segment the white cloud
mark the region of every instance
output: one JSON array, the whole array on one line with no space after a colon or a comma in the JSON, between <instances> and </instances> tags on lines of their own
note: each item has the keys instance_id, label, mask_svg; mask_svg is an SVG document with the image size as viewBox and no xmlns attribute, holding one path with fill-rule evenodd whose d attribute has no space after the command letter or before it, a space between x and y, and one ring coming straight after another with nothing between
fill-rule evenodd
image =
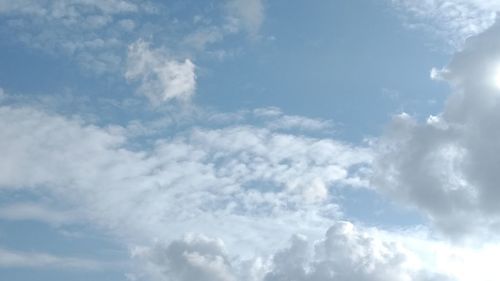
<instances>
[{"instance_id":1,"label":"white cloud","mask_svg":"<svg viewBox=\"0 0 500 281\"><path fill-rule=\"evenodd\" d=\"M167 245L157 244L151 247L136 248L132 253L137 260L148 264L148 273L150 279L157 280L217 280L276 281L281 280L310 281L336 280L341 281L374 281L381 280L385 281L446 280L470 280L468 279L453 279L437 272L437 267L425 268L425 263L404 244L410 241L393 233L383 233L376 230L357 227L350 222L338 221L329 228L324 237L311 241L304 235L294 235L285 249L279 249L268 256L255 256L250 259L243 259L237 255L231 256L220 239L210 239L202 235L188 235L184 239L174 241ZM430 253L434 250L432 243L423 245L424 251ZM464 253L456 252L458 258L464 258Z\"/></svg>"},{"instance_id":2,"label":"white cloud","mask_svg":"<svg viewBox=\"0 0 500 281\"><path fill-rule=\"evenodd\" d=\"M140 80L140 85L138 91L141 94L146 96L153 104L157 104L174 99L185 101L189 100L194 93L196 86L196 81L195 66L188 58L182 62L170 58L163 51L151 48L149 44L141 40L129 45L127 69L125 76L129 81Z\"/></svg>"},{"instance_id":3,"label":"white cloud","mask_svg":"<svg viewBox=\"0 0 500 281\"><path fill-rule=\"evenodd\" d=\"M440 78L449 82L453 91L447 101L443 113L430 117L426 123L420 123L408 116L396 117L390 126L388 134L383 137L379 143L380 155L375 165L374 184L384 191L413 204L428 215L435 225L451 234L461 234L469 232L497 233L500 217L498 184L500 178L496 168L499 161L500 150L499 119L500 90L495 82L500 60L500 24L498 23L483 34L470 38L462 51L457 53L447 67L438 73Z\"/></svg>"},{"instance_id":4,"label":"white cloud","mask_svg":"<svg viewBox=\"0 0 500 281\"><path fill-rule=\"evenodd\" d=\"M0 0L0 18L7 28L2 31L6 37L22 43L31 48L40 49L53 54L59 55L63 54L69 56L86 69L98 74L118 72L121 68L123 63L121 55L126 47L128 39L127 34L122 32L124 22L128 28L135 24L134 17L139 14L151 14L150 2L140 2L132 0L104 0L100 1L88 0L46 0L42 1L30 0L11 1L5 0Z\"/></svg>"},{"instance_id":5,"label":"white cloud","mask_svg":"<svg viewBox=\"0 0 500 281\"><path fill-rule=\"evenodd\" d=\"M405 12L405 15L410 16L405 20L407 26L411 28L423 29L432 33L449 45L454 48L460 48L468 37L481 33L494 23L496 11L500 11L500 5L498 1L480 0L424 0L420 1L404 0L390 0L392 4L400 10Z\"/></svg>"},{"instance_id":6,"label":"white cloud","mask_svg":"<svg viewBox=\"0 0 500 281\"><path fill-rule=\"evenodd\" d=\"M233 281L237 280L233 274L230 262L225 249L224 243L219 239L211 239L202 235L197 235L189 234L184 239L174 241L165 246L159 244L152 248L137 248L132 251L132 255L140 261L148 263L149 269L148 274L154 276L155 280L163 280L167 278L171 280L184 281L194 280L207 281Z\"/></svg>"},{"instance_id":7,"label":"white cloud","mask_svg":"<svg viewBox=\"0 0 500 281\"><path fill-rule=\"evenodd\" d=\"M338 221L326 233L325 238L314 243L314 251L309 250L309 243L303 238L295 236L290 247L274 255L272 269L265 277L264 281L295 280L300 281L304 280L319 281L328 280L351 281L375 281L379 280L388 281L393 280L398 281L409 280L448 280L442 275L422 268L422 264L418 257L405 248L403 244L394 237L388 239L374 230L358 228L349 222Z\"/></svg>"},{"instance_id":8,"label":"white cloud","mask_svg":"<svg viewBox=\"0 0 500 281\"><path fill-rule=\"evenodd\" d=\"M87 220L130 241L151 241L158 237L173 239L187 232L198 232L223 238L231 249L237 248L240 254L245 255L254 251L266 251L283 242L282 238L300 229L307 234L316 233L318 229L324 229L332 218L339 215L338 207L333 203L329 191L333 188L361 181L357 169L371 160L370 150L355 147L330 139L317 139L298 135L278 133L268 129L240 125L216 129L192 129L165 139L158 139L149 150L130 151L125 129L116 127L102 128L26 107L17 108L5 106L0 108L0 153L4 160L0 164L0 188L39 192L66 203L80 211ZM293 222L304 221L299 226Z\"/></svg>"},{"instance_id":9,"label":"white cloud","mask_svg":"<svg viewBox=\"0 0 500 281\"><path fill-rule=\"evenodd\" d=\"M267 107L265 108L260 108L253 110L253 113L256 117L265 119L266 122L265 126L274 129L292 130L294 129L306 131L321 131L325 132L332 131L333 126L332 122L328 120L324 120L316 118L309 118L304 116L292 115L288 115L283 113L279 108L273 107Z\"/></svg>"}]
</instances>

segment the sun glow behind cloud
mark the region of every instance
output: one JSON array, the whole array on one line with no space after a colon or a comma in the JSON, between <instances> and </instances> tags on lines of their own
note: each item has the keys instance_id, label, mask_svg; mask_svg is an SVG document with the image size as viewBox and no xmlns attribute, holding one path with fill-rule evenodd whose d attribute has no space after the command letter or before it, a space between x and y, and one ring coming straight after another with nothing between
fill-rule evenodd
<instances>
[{"instance_id":1,"label":"sun glow behind cloud","mask_svg":"<svg viewBox=\"0 0 500 281\"><path fill-rule=\"evenodd\" d=\"M498 66L494 68L492 80L491 83L492 81L493 86L499 90L500 90L500 65L498 65Z\"/></svg>"}]
</instances>

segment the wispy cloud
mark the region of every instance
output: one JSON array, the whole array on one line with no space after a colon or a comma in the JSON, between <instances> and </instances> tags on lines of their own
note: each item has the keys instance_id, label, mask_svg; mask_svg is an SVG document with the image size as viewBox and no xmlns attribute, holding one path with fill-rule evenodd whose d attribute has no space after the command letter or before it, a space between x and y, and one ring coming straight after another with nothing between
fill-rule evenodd
<instances>
[{"instance_id":1,"label":"wispy cloud","mask_svg":"<svg viewBox=\"0 0 500 281\"><path fill-rule=\"evenodd\" d=\"M56 225L60 225L76 221L77 216L71 212L67 211L56 210L48 207L44 205L35 203L14 203L12 204L4 205L0 205L0 219L17 221L18 220L28 220L39 221L50 224Z\"/></svg>"},{"instance_id":2,"label":"wispy cloud","mask_svg":"<svg viewBox=\"0 0 500 281\"><path fill-rule=\"evenodd\" d=\"M5 24L1 32L23 43L29 47L43 50L53 54L64 54L71 57L77 61L84 67L95 73L111 73L119 71L123 62L121 54L126 47L127 38L131 29L135 24L135 17L139 14L153 13L154 9L150 3L127 0L84 1L80 0L63 1L59 0L42 1L22 0L20 1L0 1L0 19Z\"/></svg>"},{"instance_id":3,"label":"wispy cloud","mask_svg":"<svg viewBox=\"0 0 500 281\"><path fill-rule=\"evenodd\" d=\"M75 257L59 256L46 253L34 252L24 252L8 250L0 248L0 267L7 268L27 268L48 269L71 270L93 270L91 271L108 269L111 267L116 267L119 265L108 262L79 258Z\"/></svg>"},{"instance_id":4,"label":"wispy cloud","mask_svg":"<svg viewBox=\"0 0 500 281\"><path fill-rule=\"evenodd\" d=\"M228 0L227 5L228 13L236 28L244 28L252 36L257 36L264 20L264 0Z\"/></svg>"},{"instance_id":5,"label":"wispy cloud","mask_svg":"<svg viewBox=\"0 0 500 281\"><path fill-rule=\"evenodd\" d=\"M421 1L401 0L390 0L393 5L403 12L407 27L411 28L422 29L429 32L453 48L461 48L468 37L481 33L494 23L496 12L500 10L500 6L497 1L474 0L458 0L454 1L444 0L425 0Z\"/></svg>"}]
</instances>

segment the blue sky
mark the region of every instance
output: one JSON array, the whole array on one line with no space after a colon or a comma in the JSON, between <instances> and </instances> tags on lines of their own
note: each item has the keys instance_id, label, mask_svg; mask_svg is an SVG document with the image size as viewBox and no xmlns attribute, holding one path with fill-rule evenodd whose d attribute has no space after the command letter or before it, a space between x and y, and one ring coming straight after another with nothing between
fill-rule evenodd
<instances>
[{"instance_id":1,"label":"blue sky","mask_svg":"<svg viewBox=\"0 0 500 281\"><path fill-rule=\"evenodd\" d=\"M495 1L473 0L296 1L274 0L169 1L109 0L0 0L0 249L0 279L20 281L28 280L229 281L295 281L496 280L500 217L498 183L500 72L500 25L494 21L500 6Z\"/></svg>"}]
</instances>

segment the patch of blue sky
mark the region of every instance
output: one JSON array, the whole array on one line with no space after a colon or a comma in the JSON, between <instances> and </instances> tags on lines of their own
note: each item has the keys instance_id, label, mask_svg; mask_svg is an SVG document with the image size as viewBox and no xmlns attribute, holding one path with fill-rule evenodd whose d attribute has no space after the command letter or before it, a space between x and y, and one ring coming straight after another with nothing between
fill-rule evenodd
<instances>
[{"instance_id":1,"label":"patch of blue sky","mask_svg":"<svg viewBox=\"0 0 500 281\"><path fill-rule=\"evenodd\" d=\"M270 14L262 28L263 40L252 44L239 55L209 66L206 74L202 73L199 78L199 93L197 98L200 103L212 105L222 110L268 106L278 106L288 113L335 120L343 126L341 136L351 141L357 140L380 133L390 115L405 111L426 117L430 113L434 113L440 108L445 97L442 93L447 91L446 86L430 80L429 72L433 66L444 64L448 59L448 55L426 47L426 39L415 35L400 25L399 20L385 5L376 1L323 2L319 5L301 2L272 1L267 8Z\"/></svg>"}]
</instances>

